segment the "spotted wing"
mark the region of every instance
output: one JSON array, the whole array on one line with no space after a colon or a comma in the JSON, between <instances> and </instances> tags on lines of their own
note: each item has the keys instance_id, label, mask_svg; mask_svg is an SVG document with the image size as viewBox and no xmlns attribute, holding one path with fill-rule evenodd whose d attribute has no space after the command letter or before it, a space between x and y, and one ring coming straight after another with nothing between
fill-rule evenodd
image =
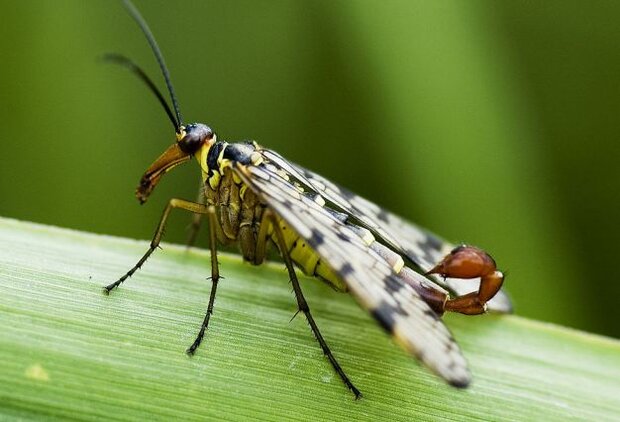
<instances>
[{"instance_id":1,"label":"spotted wing","mask_svg":"<svg viewBox=\"0 0 620 422\"><path fill-rule=\"evenodd\" d=\"M255 166L236 165L234 171L269 207L306 241L346 284L349 290L361 306L370 312L386 330L390 332L401 345L436 373L453 385L462 387L468 385L470 377L466 361L448 329L436 314L409 284L405 283L385 260L370 248L359 235L318 201L316 190L307 190L301 187L290 173L274 162ZM420 275L411 271L413 275L425 279Z\"/></svg>"},{"instance_id":2,"label":"spotted wing","mask_svg":"<svg viewBox=\"0 0 620 422\"><path fill-rule=\"evenodd\" d=\"M266 157L278 165L284 167L286 171L319 193L339 210L348 214L360 225L371 231L387 245L416 264L422 272L429 271L446 255L456 246L431 233L389 212L375 204L339 186L317 174L287 161L273 151L264 151ZM433 281L458 295L463 295L478 289L480 279L445 279L434 274ZM512 306L509 298L503 291L499 291L487 304L488 310L499 312L512 312Z\"/></svg>"}]
</instances>

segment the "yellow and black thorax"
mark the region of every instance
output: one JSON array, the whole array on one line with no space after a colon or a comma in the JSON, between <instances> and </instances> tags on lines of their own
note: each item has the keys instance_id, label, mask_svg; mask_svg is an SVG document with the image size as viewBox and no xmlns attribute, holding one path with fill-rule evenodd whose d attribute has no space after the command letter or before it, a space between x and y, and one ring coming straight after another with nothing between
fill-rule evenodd
<instances>
[{"instance_id":1,"label":"yellow and black thorax","mask_svg":"<svg viewBox=\"0 0 620 422\"><path fill-rule=\"evenodd\" d=\"M267 205L240 177L235 169L241 166L267 166L272 165L262 154L262 148L254 141L231 143L215 140L212 144L205 143L203 147L194 154L201 167L204 186L204 193L207 204L216 207L219 226L217 237L222 244L238 243L244 259L254 264L260 264L264 257L256 255L258 236ZM286 247L291 258L305 274L318 277L339 291L346 291L346 285L306 242L280 218L276 214L276 219L284 236ZM277 244L274 230L269 228L267 234ZM289 178L285 171L280 170L281 177ZM303 193L303 187L298 186L299 191Z\"/></svg>"}]
</instances>

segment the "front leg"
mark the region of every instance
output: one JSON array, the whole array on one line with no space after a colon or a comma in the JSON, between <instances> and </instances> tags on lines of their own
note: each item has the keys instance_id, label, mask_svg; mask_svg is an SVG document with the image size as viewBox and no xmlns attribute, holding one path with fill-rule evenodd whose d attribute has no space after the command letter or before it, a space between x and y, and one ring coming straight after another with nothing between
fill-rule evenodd
<instances>
[{"instance_id":1,"label":"front leg","mask_svg":"<svg viewBox=\"0 0 620 422\"><path fill-rule=\"evenodd\" d=\"M208 207L204 205L180 199L172 198L165 208L154 235L149 248L140 260L126 273L116 281L104 287L104 291L107 295L112 290L122 284L125 280L133 275L146 261L159 245L164 231L167 220L172 209L177 208L182 209L197 214L208 214Z\"/></svg>"},{"instance_id":2,"label":"front leg","mask_svg":"<svg viewBox=\"0 0 620 422\"><path fill-rule=\"evenodd\" d=\"M149 248L140 260L125 274L115 282L105 287L104 291L106 294L123 283L126 279L130 277L141 267L160 244L167 220L172 209L177 208L191 212L195 215L208 215L210 228L209 233L211 257L211 274L212 286L207 311L198 335L194 342L187 350L187 354L193 354L202 341L209 322L210 317L213 312L215 298L218 282L220 278L219 269L219 265L217 259L217 231L219 227L216 217L216 211L215 207L174 198L170 200L163 213L152 240Z\"/></svg>"}]
</instances>

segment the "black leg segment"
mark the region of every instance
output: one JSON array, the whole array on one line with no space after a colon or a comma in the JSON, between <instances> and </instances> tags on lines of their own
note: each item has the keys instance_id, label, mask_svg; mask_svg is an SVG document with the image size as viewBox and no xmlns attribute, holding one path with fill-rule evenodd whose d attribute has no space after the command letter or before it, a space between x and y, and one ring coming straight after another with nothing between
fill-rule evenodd
<instances>
[{"instance_id":1,"label":"black leg segment","mask_svg":"<svg viewBox=\"0 0 620 422\"><path fill-rule=\"evenodd\" d=\"M284 259L298 304L298 312L303 312L310 326L313 333L325 355L328 359L336 372L347 387L354 394L356 399L359 399L362 395L360 391L354 386L332 353L314 320L299 284L292 261L288 253L284 237L276 219L271 215L271 221L278 240L278 246Z\"/></svg>"}]
</instances>

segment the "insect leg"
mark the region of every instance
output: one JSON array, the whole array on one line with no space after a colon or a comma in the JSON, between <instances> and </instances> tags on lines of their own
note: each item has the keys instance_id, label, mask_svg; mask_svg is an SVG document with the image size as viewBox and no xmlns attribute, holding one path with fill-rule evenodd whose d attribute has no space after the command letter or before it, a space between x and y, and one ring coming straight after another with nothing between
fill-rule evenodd
<instances>
[{"instance_id":1,"label":"insect leg","mask_svg":"<svg viewBox=\"0 0 620 422\"><path fill-rule=\"evenodd\" d=\"M192 345L185 351L192 356L203 340L204 335L209 323L210 317L212 315L218 282L220 278L219 271L219 265L217 259L217 237L216 232L219 228L219 224L216 215L216 210L214 206L209 206L208 209L209 231L211 262L211 277L212 285L209 302L205 316L198 335Z\"/></svg>"},{"instance_id":2,"label":"insect leg","mask_svg":"<svg viewBox=\"0 0 620 422\"><path fill-rule=\"evenodd\" d=\"M204 214L202 213L194 213L192 219L190 227L190 232L186 244L188 248L194 246L202 221ZM204 191L204 183L201 178L200 180L196 203L205 204L206 199Z\"/></svg>"},{"instance_id":3,"label":"insect leg","mask_svg":"<svg viewBox=\"0 0 620 422\"><path fill-rule=\"evenodd\" d=\"M273 213L269 210L264 210L270 220L277 237L277 242L282 256L285 262L298 304L298 308L299 312L303 312L323 352L330 362L336 372L345 384L353 393L356 399L361 398L361 392L355 387L337 361L319 330L313 318L308 305L303 294L298 280L295 271L291 258L287 250L284 236Z\"/></svg>"},{"instance_id":4,"label":"insect leg","mask_svg":"<svg viewBox=\"0 0 620 422\"><path fill-rule=\"evenodd\" d=\"M134 274L146 261L155 250L159 246L170 211L174 208L178 208L195 213L199 213L206 214L208 211L208 207L204 205L180 199L175 198L170 200L164 210L148 250L136 264L125 274L116 281L108 286L104 287L104 292L108 293L113 289L117 287Z\"/></svg>"}]
</instances>

